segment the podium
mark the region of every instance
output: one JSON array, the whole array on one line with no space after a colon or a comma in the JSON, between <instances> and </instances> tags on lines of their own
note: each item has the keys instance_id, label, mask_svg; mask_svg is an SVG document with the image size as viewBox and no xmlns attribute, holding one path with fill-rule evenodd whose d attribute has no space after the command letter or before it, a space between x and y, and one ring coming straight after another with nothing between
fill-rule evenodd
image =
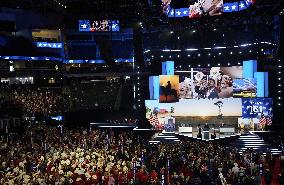
<instances>
[{"instance_id":1,"label":"podium","mask_svg":"<svg viewBox=\"0 0 284 185\"><path fill-rule=\"evenodd\" d=\"M203 132L204 139L209 140L209 134L210 128L205 128L204 127Z\"/></svg>"}]
</instances>

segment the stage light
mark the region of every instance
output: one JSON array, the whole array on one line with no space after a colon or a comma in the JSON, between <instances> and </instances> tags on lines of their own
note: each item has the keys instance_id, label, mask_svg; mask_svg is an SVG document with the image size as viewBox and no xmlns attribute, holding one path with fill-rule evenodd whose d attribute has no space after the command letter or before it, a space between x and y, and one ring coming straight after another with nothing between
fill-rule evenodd
<instances>
[{"instance_id":1,"label":"stage light","mask_svg":"<svg viewBox=\"0 0 284 185\"><path fill-rule=\"evenodd\" d=\"M181 64L179 67L180 68L182 68Z\"/></svg>"},{"instance_id":2,"label":"stage light","mask_svg":"<svg viewBox=\"0 0 284 185\"><path fill-rule=\"evenodd\" d=\"M198 64L198 68L199 67L202 65Z\"/></svg>"},{"instance_id":3,"label":"stage light","mask_svg":"<svg viewBox=\"0 0 284 185\"><path fill-rule=\"evenodd\" d=\"M192 65L188 65L189 69L191 66Z\"/></svg>"},{"instance_id":4,"label":"stage light","mask_svg":"<svg viewBox=\"0 0 284 185\"><path fill-rule=\"evenodd\" d=\"M175 31L170 31L171 34L175 33L173 32Z\"/></svg>"},{"instance_id":5,"label":"stage light","mask_svg":"<svg viewBox=\"0 0 284 185\"><path fill-rule=\"evenodd\" d=\"M140 85L139 81L137 84L138 85Z\"/></svg>"},{"instance_id":6,"label":"stage light","mask_svg":"<svg viewBox=\"0 0 284 185\"><path fill-rule=\"evenodd\" d=\"M213 31L216 31L218 29L214 28Z\"/></svg>"},{"instance_id":7,"label":"stage light","mask_svg":"<svg viewBox=\"0 0 284 185\"><path fill-rule=\"evenodd\" d=\"M190 57L192 55L189 54L186 56Z\"/></svg>"},{"instance_id":8,"label":"stage light","mask_svg":"<svg viewBox=\"0 0 284 185\"><path fill-rule=\"evenodd\" d=\"M278 68L281 68L283 66L279 65Z\"/></svg>"},{"instance_id":9,"label":"stage light","mask_svg":"<svg viewBox=\"0 0 284 185\"><path fill-rule=\"evenodd\" d=\"M234 52L230 52L231 56L233 53Z\"/></svg>"},{"instance_id":10,"label":"stage light","mask_svg":"<svg viewBox=\"0 0 284 185\"><path fill-rule=\"evenodd\" d=\"M163 58L163 55L159 56L162 58Z\"/></svg>"},{"instance_id":11,"label":"stage light","mask_svg":"<svg viewBox=\"0 0 284 185\"><path fill-rule=\"evenodd\" d=\"M281 79L282 78L278 78L279 82Z\"/></svg>"},{"instance_id":12,"label":"stage light","mask_svg":"<svg viewBox=\"0 0 284 185\"><path fill-rule=\"evenodd\" d=\"M281 89L280 91L279 89L278 93L282 93Z\"/></svg>"},{"instance_id":13,"label":"stage light","mask_svg":"<svg viewBox=\"0 0 284 185\"><path fill-rule=\"evenodd\" d=\"M210 52L209 54L208 52L208 56L211 56Z\"/></svg>"},{"instance_id":14,"label":"stage light","mask_svg":"<svg viewBox=\"0 0 284 185\"><path fill-rule=\"evenodd\" d=\"M210 67L210 64L206 65L209 67Z\"/></svg>"},{"instance_id":15,"label":"stage light","mask_svg":"<svg viewBox=\"0 0 284 185\"><path fill-rule=\"evenodd\" d=\"M283 98L279 97L277 98L280 100Z\"/></svg>"},{"instance_id":16,"label":"stage light","mask_svg":"<svg viewBox=\"0 0 284 185\"><path fill-rule=\"evenodd\" d=\"M153 54L151 57L154 58Z\"/></svg>"},{"instance_id":17,"label":"stage light","mask_svg":"<svg viewBox=\"0 0 284 185\"><path fill-rule=\"evenodd\" d=\"M220 55L223 53L218 53Z\"/></svg>"},{"instance_id":18,"label":"stage light","mask_svg":"<svg viewBox=\"0 0 284 185\"><path fill-rule=\"evenodd\" d=\"M281 71L279 71L278 74L281 74Z\"/></svg>"},{"instance_id":19,"label":"stage light","mask_svg":"<svg viewBox=\"0 0 284 185\"><path fill-rule=\"evenodd\" d=\"M238 66L239 65L242 63L238 62Z\"/></svg>"},{"instance_id":20,"label":"stage light","mask_svg":"<svg viewBox=\"0 0 284 185\"><path fill-rule=\"evenodd\" d=\"M177 39L179 40L180 38L178 35Z\"/></svg>"},{"instance_id":21,"label":"stage light","mask_svg":"<svg viewBox=\"0 0 284 185\"><path fill-rule=\"evenodd\" d=\"M177 55L178 59L180 56L181 55Z\"/></svg>"},{"instance_id":22,"label":"stage light","mask_svg":"<svg viewBox=\"0 0 284 185\"><path fill-rule=\"evenodd\" d=\"M249 50L250 54L252 51L253 50Z\"/></svg>"},{"instance_id":23,"label":"stage light","mask_svg":"<svg viewBox=\"0 0 284 185\"><path fill-rule=\"evenodd\" d=\"M195 31L197 30L192 30L193 33L197 32Z\"/></svg>"},{"instance_id":24,"label":"stage light","mask_svg":"<svg viewBox=\"0 0 284 185\"><path fill-rule=\"evenodd\" d=\"M171 54L169 57L170 58L172 58Z\"/></svg>"},{"instance_id":25,"label":"stage light","mask_svg":"<svg viewBox=\"0 0 284 185\"><path fill-rule=\"evenodd\" d=\"M219 62L218 65L219 66L220 66Z\"/></svg>"},{"instance_id":26,"label":"stage light","mask_svg":"<svg viewBox=\"0 0 284 185\"><path fill-rule=\"evenodd\" d=\"M200 55L202 54L198 53L198 57L202 56Z\"/></svg>"},{"instance_id":27,"label":"stage light","mask_svg":"<svg viewBox=\"0 0 284 185\"><path fill-rule=\"evenodd\" d=\"M278 106L281 106L281 103L278 103Z\"/></svg>"},{"instance_id":28,"label":"stage light","mask_svg":"<svg viewBox=\"0 0 284 185\"><path fill-rule=\"evenodd\" d=\"M279 84L278 83L278 87L281 87L283 85Z\"/></svg>"},{"instance_id":29,"label":"stage light","mask_svg":"<svg viewBox=\"0 0 284 185\"><path fill-rule=\"evenodd\" d=\"M232 64L228 63L228 67L229 66Z\"/></svg>"},{"instance_id":30,"label":"stage light","mask_svg":"<svg viewBox=\"0 0 284 185\"><path fill-rule=\"evenodd\" d=\"M139 72L138 70L137 74L141 73Z\"/></svg>"},{"instance_id":31,"label":"stage light","mask_svg":"<svg viewBox=\"0 0 284 185\"><path fill-rule=\"evenodd\" d=\"M137 66L138 69L141 67Z\"/></svg>"},{"instance_id":32,"label":"stage light","mask_svg":"<svg viewBox=\"0 0 284 185\"><path fill-rule=\"evenodd\" d=\"M242 54L241 50L239 53L240 54Z\"/></svg>"},{"instance_id":33,"label":"stage light","mask_svg":"<svg viewBox=\"0 0 284 185\"><path fill-rule=\"evenodd\" d=\"M138 81L140 78L141 77L137 77Z\"/></svg>"}]
</instances>

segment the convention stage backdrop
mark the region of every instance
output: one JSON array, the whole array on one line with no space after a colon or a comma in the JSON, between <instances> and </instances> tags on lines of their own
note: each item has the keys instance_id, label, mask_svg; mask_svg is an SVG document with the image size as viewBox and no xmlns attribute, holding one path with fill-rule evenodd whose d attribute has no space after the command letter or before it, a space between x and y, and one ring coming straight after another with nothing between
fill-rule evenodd
<instances>
[{"instance_id":1,"label":"convention stage backdrop","mask_svg":"<svg viewBox=\"0 0 284 185\"><path fill-rule=\"evenodd\" d=\"M217 125L223 124L230 125L234 125L234 127L244 127L244 125L248 125L250 129L263 129L265 125L272 124L273 109L273 99L268 98L268 76L266 72L257 72L257 60L243 61L243 66L220 67L200 68L192 68L187 71L174 71L174 65L168 65L174 61L166 61L164 66L168 66L173 69L164 70L162 75L149 77L149 83L150 99L145 101L146 113L146 117L154 129L162 130L168 127L176 127L182 125L188 125L195 126L207 123Z\"/></svg>"}]
</instances>

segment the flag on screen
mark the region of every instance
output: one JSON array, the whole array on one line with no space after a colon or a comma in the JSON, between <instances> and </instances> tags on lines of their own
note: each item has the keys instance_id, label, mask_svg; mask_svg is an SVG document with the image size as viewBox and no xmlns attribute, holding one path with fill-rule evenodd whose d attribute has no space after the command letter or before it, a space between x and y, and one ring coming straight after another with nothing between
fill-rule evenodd
<instances>
[{"instance_id":1,"label":"flag on screen","mask_svg":"<svg viewBox=\"0 0 284 185\"><path fill-rule=\"evenodd\" d=\"M153 125L159 125L159 121L157 115L153 114L152 114L149 119L150 124Z\"/></svg>"},{"instance_id":2,"label":"flag on screen","mask_svg":"<svg viewBox=\"0 0 284 185\"><path fill-rule=\"evenodd\" d=\"M266 123L266 118L262 112L260 119L259 118L259 123L261 128L265 128L264 127Z\"/></svg>"},{"instance_id":3,"label":"flag on screen","mask_svg":"<svg viewBox=\"0 0 284 185\"><path fill-rule=\"evenodd\" d=\"M272 117L271 116L267 116L266 121L266 123L269 127L272 123Z\"/></svg>"}]
</instances>

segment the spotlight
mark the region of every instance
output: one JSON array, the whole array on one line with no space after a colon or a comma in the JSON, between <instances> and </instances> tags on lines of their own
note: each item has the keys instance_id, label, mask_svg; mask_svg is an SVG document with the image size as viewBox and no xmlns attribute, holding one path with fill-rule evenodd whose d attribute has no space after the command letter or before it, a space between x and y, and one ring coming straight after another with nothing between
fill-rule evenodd
<instances>
[{"instance_id":1,"label":"spotlight","mask_svg":"<svg viewBox=\"0 0 284 185\"><path fill-rule=\"evenodd\" d=\"M278 106L281 106L281 103L278 103Z\"/></svg>"},{"instance_id":2,"label":"spotlight","mask_svg":"<svg viewBox=\"0 0 284 185\"><path fill-rule=\"evenodd\" d=\"M281 97L278 97L279 100L281 100Z\"/></svg>"},{"instance_id":3,"label":"spotlight","mask_svg":"<svg viewBox=\"0 0 284 185\"><path fill-rule=\"evenodd\" d=\"M279 65L278 68L281 68L283 66Z\"/></svg>"},{"instance_id":4,"label":"spotlight","mask_svg":"<svg viewBox=\"0 0 284 185\"><path fill-rule=\"evenodd\" d=\"M250 54L252 51L253 50L249 50Z\"/></svg>"},{"instance_id":5,"label":"spotlight","mask_svg":"<svg viewBox=\"0 0 284 185\"><path fill-rule=\"evenodd\" d=\"M208 52L208 56L211 56L210 52L209 54Z\"/></svg>"},{"instance_id":6,"label":"spotlight","mask_svg":"<svg viewBox=\"0 0 284 185\"><path fill-rule=\"evenodd\" d=\"M163 58L163 55L161 55L161 58Z\"/></svg>"},{"instance_id":7,"label":"spotlight","mask_svg":"<svg viewBox=\"0 0 284 185\"><path fill-rule=\"evenodd\" d=\"M241 50L239 53L240 54L242 54Z\"/></svg>"},{"instance_id":8,"label":"spotlight","mask_svg":"<svg viewBox=\"0 0 284 185\"><path fill-rule=\"evenodd\" d=\"M151 57L154 58L153 54Z\"/></svg>"},{"instance_id":9,"label":"spotlight","mask_svg":"<svg viewBox=\"0 0 284 185\"><path fill-rule=\"evenodd\" d=\"M197 32L195 31L197 30L192 30L193 33Z\"/></svg>"},{"instance_id":10,"label":"spotlight","mask_svg":"<svg viewBox=\"0 0 284 185\"><path fill-rule=\"evenodd\" d=\"M218 63L218 66L220 66L220 63Z\"/></svg>"},{"instance_id":11,"label":"spotlight","mask_svg":"<svg viewBox=\"0 0 284 185\"><path fill-rule=\"evenodd\" d=\"M182 68L181 64L179 67L180 68Z\"/></svg>"},{"instance_id":12,"label":"spotlight","mask_svg":"<svg viewBox=\"0 0 284 185\"><path fill-rule=\"evenodd\" d=\"M228 63L228 67L229 66L232 64Z\"/></svg>"},{"instance_id":13,"label":"spotlight","mask_svg":"<svg viewBox=\"0 0 284 185\"><path fill-rule=\"evenodd\" d=\"M202 54L198 53L198 57L202 56L200 55Z\"/></svg>"},{"instance_id":14,"label":"spotlight","mask_svg":"<svg viewBox=\"0 0 284 185\"><path fill-rule=\"evenodd\" d=\"M169 56L169 58L172 58L172 56Z\"/></svg>"},{"instance_id":15,"label":"spotlight","mask_svg":"<svg viewBox=\"0 0 284 185\"><path fill-rule=\"evenodd\" d=\"M209 67L210 67L210 64L206 65Z\"/></svg>"},{"instance_id":16,"label":"spotlight","mask_svg":"<svg viewBox=\"0 0 284 185\"><path fill-rule=\"evenodd\" d=\"M178 59L180 56L181 55L177 55Z\"/></svg>"},{"instance_id":17,"label":"spotlight","mask_svg":"<svg viewBox=\"0 0 284 185\"><path fill-rule=\"evenodd\" d=\"M213 31L216 31L218 29L214 28Z\"/></svg>"},{"instance_id":18,"label":"spotlight","mask_svg":"<svg viewBox=\"0 0 284 185\"><path fill-rule=\"evenodd\" d=\"M189 69L191 66L192 65L188 65Z\"/></svg>"},{"instance_id":19,"label":"spotlight","mask_svg":"<svg viewBox=\"0 0 284 185\"><path fill-rule=\"evenodd\" d=\"M278 78L279 82L281 79L282 78Z\"/></svg>"},{"instance_id":20,"label":"spotlight","mask_svg":"<svg viewBox=\"0 0 284 185\"><path fill-rule=\"evenodd\" d=\"M230 52L231 56L233 53L234 52Z\"/></svg>"},{"instance_id":21,"label":"spotlight","mask_svg":"<svg viewBox=\"0 0 284 185\"><path fill-rule=\"evenodd\" d=\"M239 65L242 63L238 62L238 66Z\"/></svg>"},{"instance_id":22,"label":"spotlight","mask_svg":"<svg viewBox=\"0 0 284 185\"><path fill-rule=\"evenodd\" d=\"M220 55L223 53L218 53Z\"/></svg>"},{"instance_id":23,"label":"spotlight","mask_svg":"<svg viewBox=\"0 0 284 185\"><path fill-rule=\"evenodd\" d=\"M279 71L278 74L281 74L281 71Z\"/></svg>"},{"instance_id":24,"label":"spotlight","mask_svg":"<svg viewBox=\"0 0 284 185\"><path fill-rule=\"evenodd\" d=\"M278 93L282 93L281 89L280 91L279 89Z\"/></svg>"},{"instance_id":25,"label":"spotlight","mask_svg":"<svg viewBox=\"0 0 284 185\"><path fill-rule=\"evenodd\" d=\"M170 31L171 34L175 33L173 32L175 31Z\"/></svg>"},{"instance_id":26,"label":"spotlight","mask_svg":"<svg viewBox=\"0 0 284 185\"><path fill-rule=\"evenodd\" d=\"M177 39L179 40L180 38L178 35Z\"/></svg>"},{"instance_id":27,"label":"spotlight","mask_svg":"<svg viewBox=\"0 0 284 185\"><path fill-rule=\"evenodd\" d=\"M278 83L278 87L281 87L283 85L279 84Z\"/></svg>"},{"instance_id":28,"label":"spotlight","mask_svg":"<svg viewBox=\"0 0 284 185\"><path fill-rule=\"evenodd\" d=\"M261 51L264 51L264 49L261 49Z\"/></svg>"},{"instance_id":29,"label":"spotlight","mask_svg":"<svg viewBox=\"0 0 284 185\"><path fill-rule=\"evenodd\" d=\"M198 64L198 68L199 67L202 65Z\"/></svg>"}]
</instances>

